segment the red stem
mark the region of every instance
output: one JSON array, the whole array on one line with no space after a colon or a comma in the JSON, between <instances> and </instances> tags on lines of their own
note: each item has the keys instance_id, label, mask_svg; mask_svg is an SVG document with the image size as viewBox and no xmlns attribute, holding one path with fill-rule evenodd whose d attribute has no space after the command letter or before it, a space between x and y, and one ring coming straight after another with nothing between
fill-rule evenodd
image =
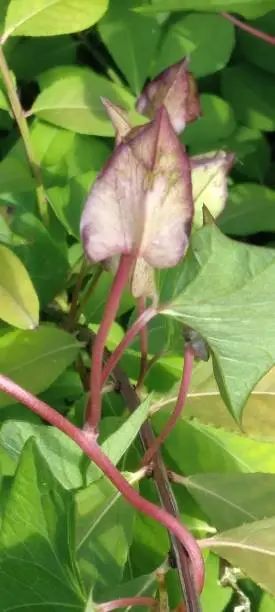
<instances>
[{"instance_id":1,"label":"red stem","mask_svg":"<svg viewBox=\"0 0 275 612\"><path fill-rule=\"evenodd\" d=\"M185 352L183 373L175 408L159 436L155 440L151 447L150 446L143 457L142 466L150 463L153 457L158 450L160 446L165 440L171 432L181 415L186 399L190 383L193 363L193 352L191 347L187 346Z\"/></svg>"},{"instance_id":2,"label":"red stem","mask_svg":"<svg viewBox=\"0 0 275 612\"><path fill-rule=\"evenodd\" d=\"M236 27L245 31L253 36L258 38L262 40L271 45L275 45L275 37L268 34L242 21L237 18L226 12L220 12L221 16L233 23Z\"/></svg>"},{"instance_id":3,"label":"red stem","mask_svg":"<svg viewBox=\"0 0 275 612\"><path fill-rule=\"evenodd\" d=\"M121 295L127 283L133 263L134 259L133 255L122 255L120 259L119 267L113 282L105 308L100 326L92 350L92 360L90 380L90 398L87 410L85 428L96 436L101 415L101 384L103 360L104 350L109 331L114 320L119 306Z\"/></svg>"},{"instance_id":4,"label":"red stem","mask_svg":"<svg viewBox=\"0 0 275 612\"><path fill-rule=\"evenodd\" d=\"M102 386L111 373L114 368L119 361L123 354L126 349L136 336L152 318L158 314L157 309L153 307L149 307L142 313L127 332L122 340L111 355L106 364L104 368L102 373L101 386Z\"/></svg>"},{"instance_id":5,"label":"red stem","mask_svg":"<svg viewBox=\"0 0 275 612\"><path fill-rule=\"evenodd\" d=\"M98 445L95 438L84 431L79 429L75 426L59 413L44 402L40 400L5 376L0 374L0 389L25 405L42 418L68 435L99 468L120 492L127 501L139 511L159 522L175 535L181 543L189 556L195 578L197 590L201 593L204 583L204 565L199 546L197 542L184 525L179 522L177 518L167 512L144 498L137 492L132 487L102 451Z\"/></svg>"},{"instance_id":6,"label":"red stem","mask_svg":"<svg viewBox=\"0 0 275 612\"><path fill-rule=\"evenodd\" d=\"M110 612L117 609L122 607L135 606L147 606L149 607L156 606L156 600L151 597L129 597L127 598L122 598L105 603L99 604L95 606L96 612Z\"/></svg>"},{"instance_id":7,"label":"red stem","mask_svg":"<svg viewBox=\"0 0 275 612\"><path fill-rule=\"evenodd\" d=\"M137 389L141 385L144 378L146 374L148 357L148 329L146 325L140 330L140 350L141 354L140 367L140 371L137 383ZM146 308L146 300L143 296L137 299L137 305L139 317L145 312Z\"/></svg>"}]
</instances>

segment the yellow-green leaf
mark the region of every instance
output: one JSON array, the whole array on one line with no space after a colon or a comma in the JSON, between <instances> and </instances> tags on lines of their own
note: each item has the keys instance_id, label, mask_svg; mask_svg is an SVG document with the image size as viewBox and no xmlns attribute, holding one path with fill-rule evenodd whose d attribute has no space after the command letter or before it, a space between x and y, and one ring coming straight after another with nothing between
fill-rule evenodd
<instances>
[{"instance_id":1,"label":"yellow-green leaf","mask_svg":"<svg viewBox=\"0 0 275 612\"><path fill-rule=\"evenodd\" d=\"M21 329L33 329L38 325L39 319L39 301L31 280L24 266L20 260L11 250L4 246L0 246L0 318L12 325Z\"/></svg>"},{"instance_id":2,"label":"yellow-green leaf","mask_svg":"<svg viewBox=\"0 0 275 612\"><path fill-rule=\"evenodd\" d=\"M12 0L9 4L6 16L3 38L5 41L10 35L39 36L44 36L64 34L81 31L88 28L98 21L104 14L108 6L108 0L24 0L23 2L19 0Z\"/></svg>"}]
</instances>

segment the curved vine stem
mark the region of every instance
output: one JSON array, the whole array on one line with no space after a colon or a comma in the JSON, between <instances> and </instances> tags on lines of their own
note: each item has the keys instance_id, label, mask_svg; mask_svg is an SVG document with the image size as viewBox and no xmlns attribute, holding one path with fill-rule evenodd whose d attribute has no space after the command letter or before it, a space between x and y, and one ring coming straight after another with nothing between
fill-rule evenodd
<instances>
[{"instance_id":1,"label":"curved vine stem","mask_svg":"<svg viewBox=\"0 0 275 612\"><path fill-rule=\"evenodd\" d=\"M139 511L159 522L171 531L174 536L176 536L188 554L192 567L195 579L197 591L201 593L204 583L204 564L198 543L183 524L180 523L176 517L141 496L129 483L103 452L98 445L94 436L89 435L89 433L79 429L54 409L28 392L4 375L0 375L0 389L11 396L18 401L26 406L43 419L63 432L73 440L82 450L99 468L120 492L127 501Z\"/></svg>"},{"instance_id":2,"label":"curved vine stem","mask_svg":"<svg viewBox=\"0 0 275 612\"><path fill-rule=\"evenodd\" d=\"M229 13L225 12L221 12L220 15L232 23L237 27L242 30L257 38L262 40L271 45L275 45L275 37L268 34L252 26L247 23L240 20Z\"/></svg>"},{"instance_id":3,"label":"curved vine stem","mask_svg":"<svg viewBox=\"0 0 275 612\"><path fill-rule=\"evenodd\" d=\"M102 386L111 373L114 368L119 361L127 347L129 346L137 334L146 326L148 322L158 314L158 310L154 307L149 307L141 313L141 314L131 327L126 333L123 339L110 356L102 372L101 385Z\"/></svg>"},{"instance_id":4,"label":"curved vine stem","mask_svg":"<svg viewBox=\"0 0 275 612\"><path fill-rule=\"evenodd\" d=\"M101 604L95 605L95 612L111 612L122 607L135 606L145 606L154 608L157 604L157 602L154 598L150 597L134 597L122 598Z\"/></svg>"},{"instance_id":5,"label":"curved vine stem","mask_svg":"<svg viewBox=\"0 0 275 612\"><path fill-rule=\"evenodd\" d=\"M101 413L101 385L103 358L105 345L109 331L114 320L118 309L122 293L127 283L134 260L133 255L121 255L119 266L110 291L98 332L92 350L92 360L90 382L90 397L87 411L85 428L91 432L95 436L97 436Z\"/></svg>"},{"instance_id":6,"label":"curved vine stem","mask_svg":"<svg viewBox=\"0 0 275 612\"><path fill-rule=\"evenodd\" d=\"M192 374L193 358L193 352L191 346L187 346L185 352L183 372L180 386L175 408L173 412L159 436L155 440L153 444L146 452L143 458L142 464L145 465L150 463L160 446L170 434L180 417L186 400Z\"/></svg>"}]
</instances>

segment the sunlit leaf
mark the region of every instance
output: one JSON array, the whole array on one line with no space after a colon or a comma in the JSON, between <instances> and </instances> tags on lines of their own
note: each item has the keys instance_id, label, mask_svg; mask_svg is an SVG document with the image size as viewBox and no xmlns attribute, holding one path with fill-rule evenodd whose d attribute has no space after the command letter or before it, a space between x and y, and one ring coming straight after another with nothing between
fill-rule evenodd
<instances>
[{"instance_id":1,"label":"sunlit leaf","mask_svg":"<svg viewBox=\"0 0 275 612\"><path fill-rule=\"evenodd\" d=\"M111 99L129 110L134 107L134 99L129 91L111 82L89 69L75 66L69 67L64 66L61 71L54 69L48 72L44 79L41 92L36 99L32 108L32 113L52 124L83 134L88 134L104 136L113 136L113 129L100 98L102 96Z\"/></svg>"},{"instance_id":2,"label":"sunlit leaf","mask_svg":"<svg viewBox=\"0 0 275 612\"><path fill-rule=\"evenodd\" d=\"M0 372L10 377L17 383L33 393L36 394L41 392L48 388L52 383L66 368L73 361L77 354L80 346L75 338L61 329L58 329L52 326L45 325L34 331L11 331L0 336ZM0 397L0 405L3 406L14 403L14 400L9 396L1 392Z\"/></svg>"},{"instance_id":3,"label":"sunlit leaf","mask_svg":"<svg viewBox=\"0 0 275 612\"><path fill-rule=\"evenodd\" d=\"M10 250L4 246L0 246L0 318L20 329L33 329L38 325L39 317L39 303L38 298L29 276L24 266L18 257Z\"/></svg>"},{"instance_id":4,"label":"sunlit leaf","mask_svg":"<svg viewBox=\"0 0 275 612\"><path fill-rule=\"evenodd\" d=\"M194 225L198 227L202 226L203 222L203 215L202 211L204 204L214 218L220 214L226 205L227 197L227 174L231 167L235 155L228 154L222 151L208 153L204 155L196 156L191 158L192 184L193 199L195 208Z\"/></svg>"},{"instance_id":5,"label":"sunlit leaf","mask_svg":"<svg viewBox=\"0 0 275 612\"><path fill-rule=\"evenodd\" d=\"M148 4L142 5L140 1L139 12L146 14L153 14L166 11L176 11L178 12L184 10L217 12L226 10L230 12L238 13L248 18L254 19L271 11L274 7L274 0L196 0L196 3L192 0L184 0L184 7L181 0L153 0Z\"/></svg>"},{"instance_id":6,"label":"sunlit leaf","mask_svg":"<svg viewBox=\"0 0 275 612\"><path fill-rule=\"evenodd\" d=\"M3 35L5 41L10 35L21 36L43 36L63 34L80 31L88 28L100 19L106 10L108 5L108 0L93 0L92 4L89 0L81 0L81 4L76 0L43 0L24 0L23 3L17 0L11 0L9 4L5 20L5 26Z\"/></svg>"},{"instance_id":7,"label":"sunlit leaf","mask_svg":"<svg viewBox=\"0 0 275 612\"><path fill-rule=\"evenodd\" d=\"M272 594L275 594L274 578L275 564L275 518L273 517L246 524L236 528L219 534L208 540L209 544L214 551L230 562L233 566L238 567L258 584Z\"/></svg>"},{"instance_id":8,"label":"sunlit leaf","mask_svg":"<svg viewBox=\"0 0 275 612\"><path fill-rule=\"evenodd\" d=\"M208 343L213 355L214 370L221 394L226 404L236 418L240 418L245 403L249 394L258 381L274 365L275 357L273 303L274 299L273 278L275 267L275 259L273 251L235 242L225 237L215 226L211 225L197 232L193 237L190 258L185 261L181 272L175 278L171 293L170 304L165 307L165 311L199 332ZM193 281L183 290L180 285L185 279L186 274L185 269L192 265ZM194 261L197 266L197 275L195 271Z\"/></svg>"},{"instance_id":9,"label":"sunlit leaf","mask_svg":"<svg viewBox=\"0 0 275 612\"><path fill-rule=\"evenodd\" d=\"M35 425L27 422L10 420L4 423L1 429L0 436L0 443L8 452L11 457L18 461L23 450L25 443L30 438L34 438L36 445L45 461L54 474L57 481L66 489L73 489L83 487L83 479L81 471L81 466L82 452L76 444L62 432L55 428L42 425Z\"/></svg>"},{"instance_id":10,"label":"sunlit leaf","mask_svg":"<svg viewBox=\"0 0 275 612\"><path fill-rule=\"evenodd\" d=\"M184 479L184 484L208 516L211 522L217 529L222 530L230 529L243 524L274 516L275 490L274 486L275 482L275 474L254 473L256 474L210 474L196 475Z\"/></svg>"},{"instance_id":11,"label":"sunlit leaf","mask_svg":"<svg viewBox=\"0 0 275 612\"><path fill-rule=\"evenodd\" d=\"M205 425L194 418L191 420L181 419L166 441L164 447L174 470L187 474L195 474L213 472L221 473L228 472L257 472L275 473L275 461L273 455L274 444L270 442L259 441L234 432L227 431L223 429ZM167 420L169 412L162 408L153 418L154 429L159 433ZM196 453L191 451L196 447Z\"/></svg>"},{"instance_id":12,"label":"sunlit leaf","mask_svg":"<svg viewBox=\"0 0 275 612\"><path fill-rule=\"evenodd\" d=\"M197 417L202 423L234 430L238 433L240 429L228 411L220 395L219 390L213 372L211 361L207 363L200 362L196 364L192 374L192 379L184 412L187 417ZM273 367L257 385L249 396L242 415L242 430L248 435L258 438L262 437L266 439L275 437L275 416L274 409L275 387L275 368ZM175 403L178 385L173 389L171 389L171 396L175 399L171 402L171 406ZM178 358L178 377L181 367L181 362ZM163 399L169 401L169 395Z\"/></svg>"}]
</instances>

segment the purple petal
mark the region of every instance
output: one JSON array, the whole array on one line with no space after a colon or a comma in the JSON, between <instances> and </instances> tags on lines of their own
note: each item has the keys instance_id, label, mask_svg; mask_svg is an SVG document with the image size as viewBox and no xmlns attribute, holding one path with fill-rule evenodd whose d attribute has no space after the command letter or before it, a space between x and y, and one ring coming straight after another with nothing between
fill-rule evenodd
<instances>
[{"instance_id":1,"label":"purple petal","mask_svg":"<svg viewBox=\"0 0 275 612\"><path fill-rule=\"evenodd\" d=\"M191 228L193 214L191 176L188 158L173 129L165 108L161 108L157 113L155 120L126 136L126 140L117 147L108 163L95 182L85 206L81 221L81 234L85 249L89 258L94 261L101 261L118 254L131 252L143 257L153 267L161 268L175 265L185 253Z\"/></svg>"},{"instance_id":2,"label":"purple petal","mask_svg":"<svg viewBox=\"0 0 275 612\"><path fill-rule=\"evenodd\" d=\"M137 102L136 107L137 111L151 119L154 118L157 109L164 105L167 110L174 129L177 133L181 133L184 129L187 123L196 120L201 113L201 108L197 89L195 81L192 75L188 71L188 61L184 59L165 70L154 79L146 85Z\"/></svg>"}]
</instances>

